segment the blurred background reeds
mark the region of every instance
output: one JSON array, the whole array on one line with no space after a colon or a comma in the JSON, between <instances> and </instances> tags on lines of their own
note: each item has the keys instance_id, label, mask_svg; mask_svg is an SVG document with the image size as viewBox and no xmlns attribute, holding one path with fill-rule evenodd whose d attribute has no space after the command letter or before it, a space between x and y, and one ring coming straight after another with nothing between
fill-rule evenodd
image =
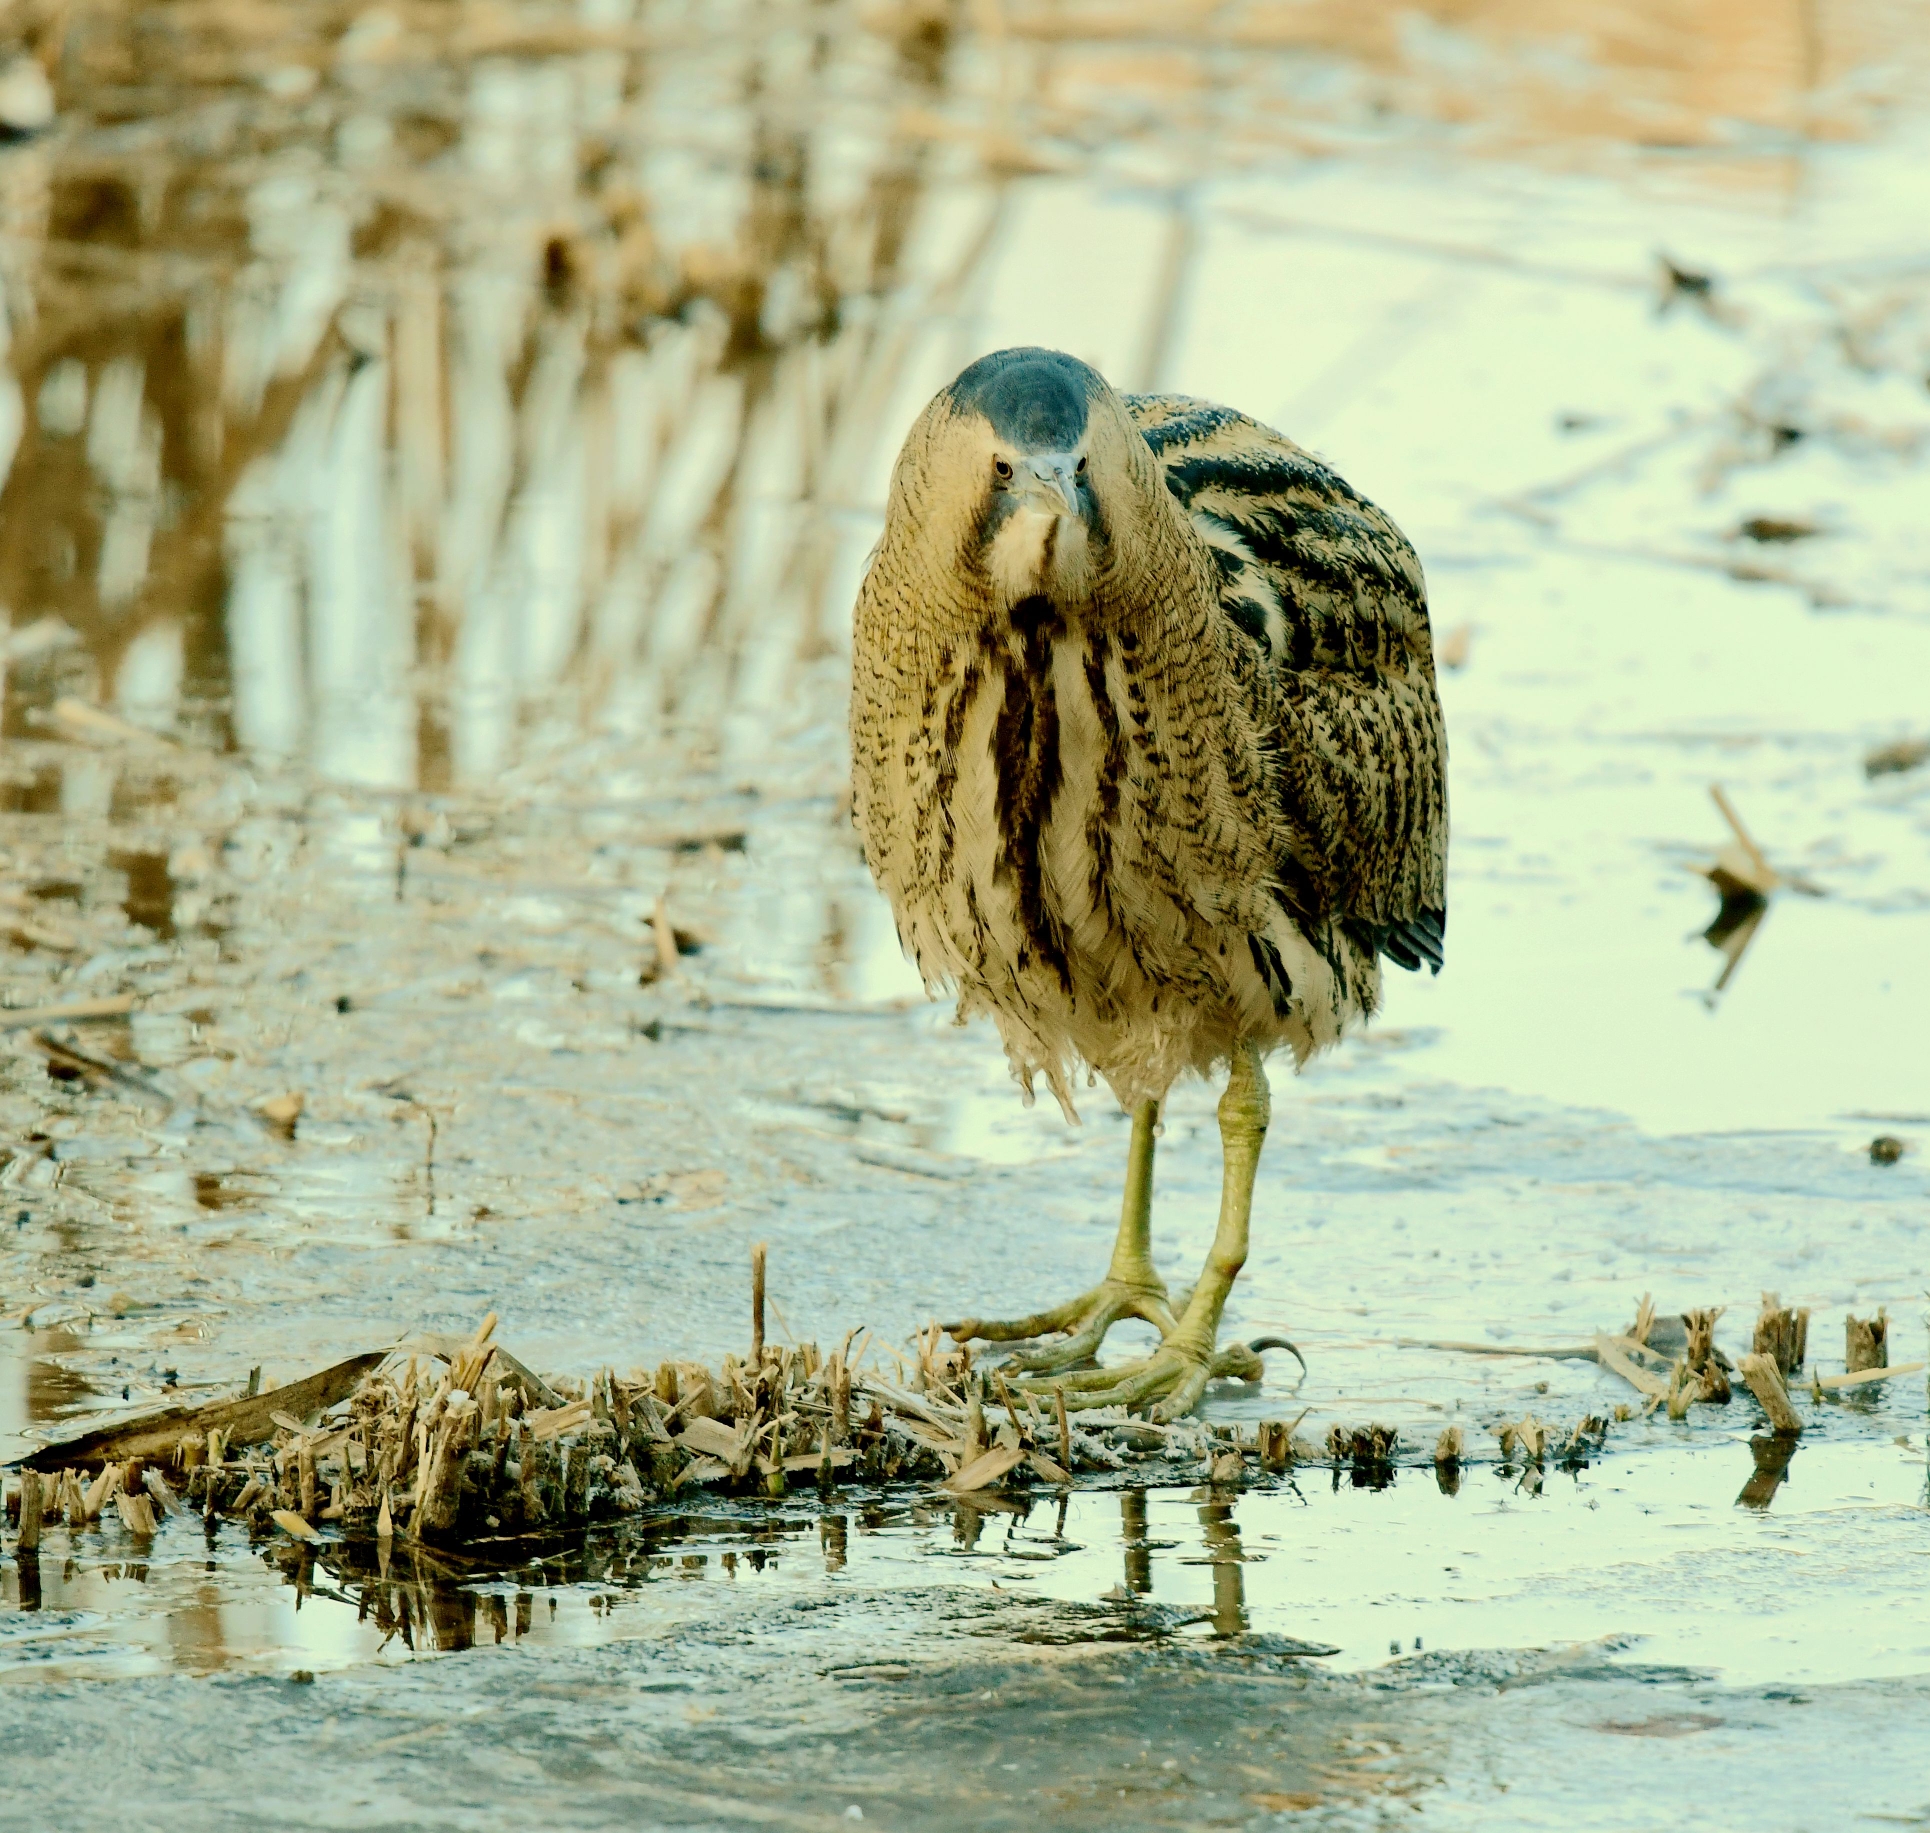
<instances>
[{"instance_id":1,"label":"blurred background reeds","mask_svg":"<svg viewBox=\"0 0 1930 1833\"><path fill-rule=\"evenodd\" d=\"M1871 133L1930 62L1930 9L1919 0L1524 5L1497 0L1382 10L1308 0L1146 5L1114 1L434 0L356 6L297 0L22 0L0 15L0 258L6 347L0 377L0 607L7 622L5 731L23 738L63 695L203 745L309 762L324 778L429 790L486 782L550 716L610 718L635 737L755 753L774 734L836 719L848 612L898 433L925 394L984 343L990 277L1036 186L1081 182L1112 235L1049 253L1105 272L1032 274L1035 286L1088 285L1091 348L1126 386L1172 385L1175 318L1187 310L1203 186L1406 141L1764 194L1800 188L1803 147Z\"/></svg>"}]
</instances>

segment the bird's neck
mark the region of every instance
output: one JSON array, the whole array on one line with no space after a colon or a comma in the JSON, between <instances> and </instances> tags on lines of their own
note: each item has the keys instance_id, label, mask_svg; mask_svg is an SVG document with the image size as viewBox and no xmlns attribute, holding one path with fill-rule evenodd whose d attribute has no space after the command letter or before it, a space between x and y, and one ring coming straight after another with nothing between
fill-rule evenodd
<instances>
[{"instance_id":1,"label":"bird's neck","mask_svg":"<svg viewBox=\"0 0 1930 1833\"><path fill-rule=\"evenodd\" d=\"M1080 620L1112 634L1135 633L1146 639L1194 637L1204 627L1218 598L1218 573L1206 543L1165 486L1156 462L1148 452L1148 474L1137 491L1132 513L1107 530L1104 562L1096 571L1093 592Z\"/></svg>"}]
</instances>

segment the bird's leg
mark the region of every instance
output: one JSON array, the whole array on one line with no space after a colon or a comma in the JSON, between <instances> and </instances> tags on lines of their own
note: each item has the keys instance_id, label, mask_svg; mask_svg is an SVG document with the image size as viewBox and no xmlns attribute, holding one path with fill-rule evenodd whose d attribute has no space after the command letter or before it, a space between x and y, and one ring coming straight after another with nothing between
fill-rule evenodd
<instances>
[{"instance_id":1,"label":"bird's leg","mask_svg":"<svg viewBox=\"0 0 1930 1833\"><path fill-rule=\"evenodd\" d=\"M1246 1258L1252 1191L1270 1114L1270 1095L1258 1051L1243 1044L1234 1053L1228 1084L1218 1108L1223 1145L1223 1185L1218 1225L1204 1268L1176 1324L1151 1356L1116 1369L1086 1371L1060 1376L1058 1383L1031 1382L1032 1387L1063 1386L1069 1408L1149 1407L1154 1419L1170 1421L1186 1415L1198 1402L1208 1380L1219 1374L1245 1372L1237 1354L1216 1351L1217 1331L1225 1303Z\"/></svg>"},{"instance_id":2,"label":"bird's leg","mask_svg":"<svg viewBox=\"0 0 1930 1833\"><path fill-rule=\"evenodd\" d=\"M996 1342L1035 1338L1051 1332L1069 1332L1063 1341L1016 1357L1017 1366L1034 1371L1062 1371L1092 1359L1113 1323L1131 1316L1152 1323L1165 1338L1177 1328L1165 1285L1153 1267L1150 1250L1150 1214L1158 1103L1148 1099L1135 1108L1121 1219L1108 1274L1102 1284L1061 1306L1025 1317L999 1321L968 1319L945 1327L957 1341L978 1339Z\"/></svg>"}]
</instances>

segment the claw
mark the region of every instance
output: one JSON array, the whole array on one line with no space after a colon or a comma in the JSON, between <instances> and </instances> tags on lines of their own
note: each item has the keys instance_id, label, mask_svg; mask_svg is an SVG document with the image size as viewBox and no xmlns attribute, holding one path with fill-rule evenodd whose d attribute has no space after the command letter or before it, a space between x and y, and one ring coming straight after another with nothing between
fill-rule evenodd
<instances>
[{"instance_id":1,"label":"claw","mask_svg":"<svg viewBox=\"0 0 1930 1833\"><path fill-rule=\"evenodd\" d=\"M1284 1337L1268 1336L1253 1339L1244 1347L1255 1355L1267 1349L1284 1349L1294 1356L1300 1367L1303 1377L1309 1372L1305 1358L1294 1343Z\"/></svg>"},{"instance_id":2,"label":"claw","mask_svg":"<svg viewBox=\"0 0 1930 1833\"><path fill-rule=\"evenodd\" d=\"M1300 1367L1303 1379L1308 1370L1304 1357L1294 1344L1283 1337L1272 1336L1256 1338L1245 1344L1233 1344L1218 1352L1214 1359L1211 1370L1213 1379L1237 1379L1249 1382L1259 1382L1265 1374L1260 1352L1270 1349L1284 1349L1293 1354Z\"/></svg>"},{"instance_id":3,"label":"claw","mask_svg":"<svg viewBox=\"0 0 1930 1833\"><path fill-rule=\"evenodd\" d=\"M1235 1379L1250 1383L1260 1381L1264 1375L1264 1363L1249 1344L1233 1344L1218 1352L1213 1359L1210 1370L1213 1379Z\"/></svg>"}]
</instances>

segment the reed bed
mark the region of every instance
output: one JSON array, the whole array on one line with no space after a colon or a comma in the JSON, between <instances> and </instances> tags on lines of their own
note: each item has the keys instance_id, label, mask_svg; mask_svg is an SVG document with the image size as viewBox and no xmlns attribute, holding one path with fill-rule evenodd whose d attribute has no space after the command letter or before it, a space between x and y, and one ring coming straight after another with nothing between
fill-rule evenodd
<instances>
[{"instance_id":1,"label":"reed bed","mask_svg":"<svg viewBox=\"0 0 1930 1833\"><path fill-rule=\"evenodd\" d=\"M1117 1411L1071 1416L1060 1393L1018 1390L1003 1371L929 1325L905 1353L853 1331L833 1350L764 1341L762 1251L753 1256L753 1332L747 1356L726 1355L717 1369L686 1359L580 1378L540 1376L496 1340L493 1312L469 1338L426 1336L347 1359L281 1389L146 1414L44 1449L24 1461L8 1505L22 1553L56 1520L75 1531L114 1517L135 1537L152 1537L163 1519L190 1512L296 1538L471 1546L567 1532L685 1504L696 1492L778 1500L796 1489L917 1485L984 1507L1027 1489L1130 1473L1130 1481L1198 1479L1222 1487L1320 1465L1363 1486L1384 1486L1400 1463L1428 1463L1450 1494L1467 1463L1493 1461L1538 1489L1546 1467L1580 1468L1602 1452L1614 1427L1665 1408L1679 1422L1695 1404L1728 1405L1732 1367L1759 1401L1772 1436L1792 1444L1804 1429L1786 1383L1803 1369L1808 1316L1765 1293L1749 1352L1733 1363L1714 1345L1714 1308L1659 1319L1646 1295L1629 1330L1574 1347L1496 1348L1493 1353L1593 1358L1642 1397L1561 1429L1530 1414L1494 1425L1498 1457L1474 1459L1460 1425L1446 1427L1429 1456L1383 1425L1331 1425L1322 1444L1296 1433L1307 1412L1242 1428L1195 1419L1164 1426ZM1887 1318L1846 1320L1847 1371L1809 1380L1813 1402L1924 1367L1887 1362ZM1485 1345L1437 1345L1478 1354Z\"/></svg>"}]
</instances>

